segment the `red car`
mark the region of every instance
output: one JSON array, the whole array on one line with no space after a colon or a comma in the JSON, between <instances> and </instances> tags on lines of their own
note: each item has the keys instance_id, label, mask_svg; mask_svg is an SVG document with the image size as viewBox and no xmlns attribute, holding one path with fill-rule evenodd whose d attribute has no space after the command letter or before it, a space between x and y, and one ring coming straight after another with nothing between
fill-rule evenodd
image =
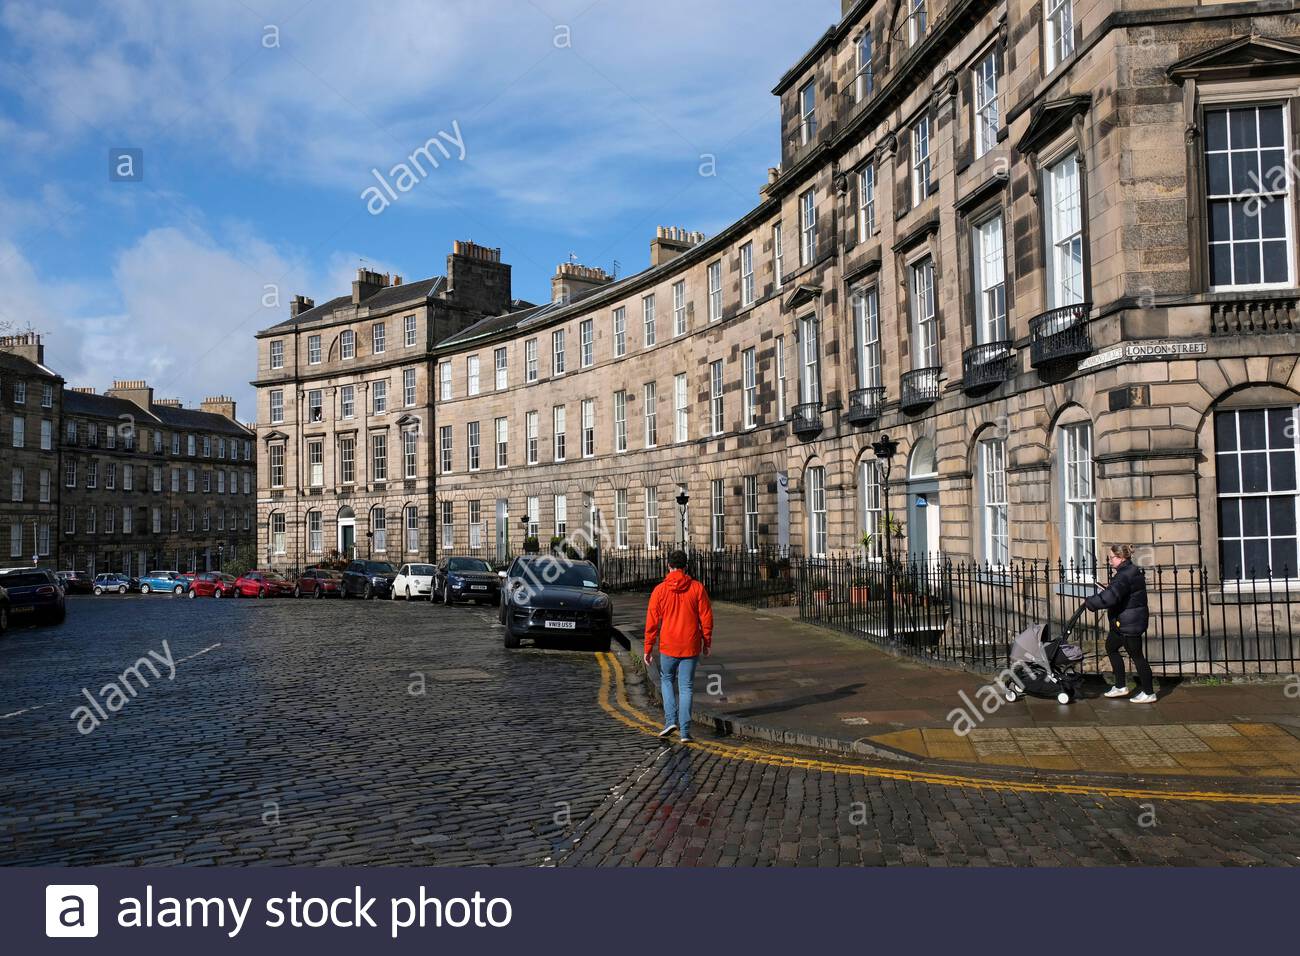
<instances>
[{"instance_id":1,"label":"red car","mask_svg":"<svg viewBox=\"0 0 1300 956\"><path fill-rule=\"evenodd\" d=\"M339 571L317 568L304 570L296 582L293 593L296 598L305 596L317 598L342 596L342 575Z\"/></svg>"},{"instance_id":2,"label":"red car","mask_svg":"<svg viewBox=\"0 0 1300 956\"><path fill-rule=\"evenodd\" d=\"M222 598L228 596L235 596L237 579L233 576L214 571L195 574L191 582L188 592L190 598L205 597Z\"/></svg>"},{"instance_id":3,"label":"red car","mask_svg":"<svg viewBox=\"0 0 1300 956\"><path fill-rule=\"evenodd\" d=\"M294 584L278 572L271 570L253 570L238 578L235 584L235 596L261 598L293 595Z\"/></svg>"}]
</instances>

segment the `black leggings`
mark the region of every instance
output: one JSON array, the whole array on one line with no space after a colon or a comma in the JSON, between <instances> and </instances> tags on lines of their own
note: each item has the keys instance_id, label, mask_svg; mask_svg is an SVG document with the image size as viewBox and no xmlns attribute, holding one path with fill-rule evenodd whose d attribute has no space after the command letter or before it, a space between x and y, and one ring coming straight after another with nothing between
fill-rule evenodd
<instances>
[{"instance_id":1,"label":"black leggings","mask_svg":"<svg viewBox=\"0 0 1300 956\"><path fill-rule=\"evenodd\" d=\"M1115 678L1113 686L1122 687L1126 686L1126 677L1123 659L1120 653L1121 648L1127 652L1137 672L1139 687L1142 692L1149 694L1153 693L1153 675L1144 653L1144 635L1129 636L1112 629L1106 641L1106 649Z\"/></svg>"}]
</instances>

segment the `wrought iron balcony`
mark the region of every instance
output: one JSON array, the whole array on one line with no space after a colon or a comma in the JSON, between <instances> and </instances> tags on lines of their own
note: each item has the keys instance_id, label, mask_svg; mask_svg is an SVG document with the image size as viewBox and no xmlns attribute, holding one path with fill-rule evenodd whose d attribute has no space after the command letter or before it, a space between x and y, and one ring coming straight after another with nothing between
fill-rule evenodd
<instances>
[{"instance_id":1,"label":"wrought iron balcony","mask_svg":"<svg viewBox=\"0 0 1300 956\"><path fill-rule=\"evenodd\" d=\"M914 411L922 409L937 401L940 393L939 380L941 370L938 366L910 370L902 375L900 383L900 407L906 411Z\"/></svg>"},{"instance_id":2,"label":"wrought iron balcony","mask_svg":"<svg viewBox=\"0 0 1300 956\"><path fill-rule=\"evenodd\" d=\"M1085 302L1052 310L1035 317L1029 321L1030 339L1030 361L1035 368L1077 360L1091 353L1093 349L1087 326L1092 303Z\"/></svg>"},{"instance_id":3,"label":"wrought iron balcony","mask_svg":"<svg viewBox=\"0 0 1300 956\"><path fill-rule=\"evenodd\" d=\"M1012 361L1014 354L1010 341L1003 340L976 345L963 352L963 386L967 392L973 393L993 388L1010 378L1012 373Z\"/></svg>"},{"instance_id":4,"label":"wrought iron balcony","mask_svg":"<svg viewBox=\"0 0 1300 956\"><path fill-rule=\"evenodd\" d=\"M847 419L850 424L859 425L866 425L879 418L885 399L885 390L883 386L871 386L850 391Z\"/></svg>"},{"instance_id":5,"label":"wrought iron balcony","mask_svg":"<svg viewBox=\"0 0 1300 956\"><path fill-rule=\"evenodd\" d=\"M802 438L813 437L821 432L823 428L822 415L822 407L820 402L798 404L794 408L791 415L792 428L795 434Z\"/></svg>"}]
</instances>

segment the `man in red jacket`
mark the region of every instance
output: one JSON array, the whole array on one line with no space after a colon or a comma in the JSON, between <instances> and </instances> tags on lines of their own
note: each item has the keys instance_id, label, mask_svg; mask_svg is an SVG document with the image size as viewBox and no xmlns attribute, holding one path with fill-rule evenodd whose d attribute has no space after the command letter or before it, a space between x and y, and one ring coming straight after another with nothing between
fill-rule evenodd
<instances>
[{"instance_id":1,"label":"man in red jacket","mask_svg":"<svg viewBox=\"0 0 1300 956\"><path fill-rule=\"evenodd\" d=\"M710 601L703 585L686 573L687 555L681 550L674 550L668 557L669 573L650 595L645 630L644 661L649 666L656 637L659 641L661 688L666 725L658 736L666 739L675 730L679 731L681 742L689 742L694 673L700 655L709 656L711 646L713 619Z\"/></svg>"}]
</instances>

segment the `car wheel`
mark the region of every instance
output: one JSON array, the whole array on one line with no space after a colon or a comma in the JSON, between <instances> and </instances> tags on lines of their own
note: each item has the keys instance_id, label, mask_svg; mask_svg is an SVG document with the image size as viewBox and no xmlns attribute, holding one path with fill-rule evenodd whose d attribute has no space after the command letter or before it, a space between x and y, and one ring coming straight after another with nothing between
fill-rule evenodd
<instances>
[{"instance_id":1,"label":"car wheel","mask_svg":"<svg viewBox=\"0 0 1300 956\"><path fill-rule=\"evenodd\" d=\"M295 585L293 593L293 598L297 599L303 596L299 585Z\"/></svg>"},{"instance_id":2,"label":"car wheel","mask_svg":"<svg viewBox=\"0 0 1300 956\"><path fill-rule=\"evenodd\" d=\"M125 595L128 591L128 587L124 585L118 587L118 593L121 595Z\"/></svg>"},{"instance_id":3,"label":"car wheel","mask_svg":"<svg viewBox=\"0 0 1300 956\"><path fill-rule=\"evenodd\" d=\"M97 586L93 588L93 594L100 597L103 593L102 587Z\"/></svg>"},{"instance_id":4,"label":"car wheel","mask_svg":"<svg viewBox=\"0 0 1300 956\"><path fill-rule=\"evenodd\" d=\"M224 597L224 591L220 589L216 589L213 593L214 599L220 599Z\"/></svg>"},{"instance_id":5,"label":"car wheel","mask_svg":"<svg viewBox=\"0 0 1300 956\"><path fill-rule=\"evenodd\" d=\"M505 599L503 594L499 602L498 622L502 624L507 624L507 615Z\"/></svg>"},{"instance_id":6,"label":"car wheel","mask_svg":"<svg viewBox=\"0 0 1300 956\"><path fill-rule=\"evenodd\" d=\"M146 595L151 593L151 588L149 585L145 584L141 586L141 593Z\"/></svg>"},{"instance_id":7,"label":"car wheel","mask_svg":"<svg viewBox=\"0 0 1300 956\"><path fill-rule=\"evenodd\" d=\"M312 595L314 599L320 599L323 595L323 589L319 586L314 590Z\"/></svg>"},{"instance_id":8,"label":"car wheel","mask_svg":"<svg viewBox=\"0 0 1300 956\"><path fill-rule=\"evenodd\" d=\"M453 605L453 599L450 593L450 587L448 583L444 583L442 595L442 602L444 605L449 607Z\"/></svg>"},{"instance_id":9,"label":"car wheel","mask_svg":"<svg viewBox=\"0 0 1300 956\"><path fill-rule=\"evenodd\" d=\"M514 649L520 647L520 638L514 631L511 623L507 620L506 624L503 642L505 648Z\"/></svg>"},{"instance_id":10,"label":"car wheel","mask_svg":"<svg viewBox=\"0 0 1300 956\"><path fill-rule=\"evenodd\" d=\"M396 587L390 588L390 593L389 597L391 602L395 602L398 597L398 591Z\"/></svg>"},{"instance_id":11,"label":"car wheel","mask_svg":"<svg viewBox=\"0 0 1300 956\"><path fill-rule=\"evenodd\" d=\"M372 584L367 583L364 588L363 597L365 600L369 600L373 599L374 593Z\"/></svg>"},{"instance_id":12,"label":"car wheel","mask_svg":"<svg viewBox=\"0 0 1300 956\"><path fill-rule=\"evenodd\" d=\"M174 595L180 595L185 593L185 587L178 585L173 590Z\"/></svg>"},{"instance_id":13,"label":"car wheel","mask_svg":"<svg viewBox=\"0 0 1300 956\"><path fill-rule=\"evenodd\" d=\"M258 599L265 599L267 596L267 591L263 588L258 591L257 595Z\"/></svg>"},{"instance_id":14,"label":"car wheel","mask_svg":"<svg viewBox=\"0 0 1300 956\"><path fill-rule=\"evenodd\" d=\"M192 600L198 596L194 590L190 590L188 593L188 597Z\"/></svg>"}]
</instances>

